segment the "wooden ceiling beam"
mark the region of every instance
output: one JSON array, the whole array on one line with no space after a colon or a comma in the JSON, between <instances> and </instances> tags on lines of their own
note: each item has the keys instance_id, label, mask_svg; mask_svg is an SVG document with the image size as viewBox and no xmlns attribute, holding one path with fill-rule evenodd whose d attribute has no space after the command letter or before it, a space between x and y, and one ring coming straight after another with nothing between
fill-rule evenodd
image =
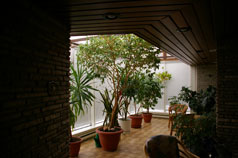
<instances>
[{"instance_id":1,"label":"wooden ceiling beam","mask_svg":"<svg viewBox=\"0 0 238 158\"><path fill-rule=\"evenodd\" d=\"M204 35L203 30L202 32L200 25L201 27L199 20L198 21L197 17L194 12L193 7L185 7L185 9L184 7L182 11L181 9L181 12L184 17L184 18L189 25L192 29L192 32L196 38L201 48L201 50L197 50L195 51L200 52L200 56L201 55L203 59L208 59L208 45L206 39L205 40Z\"/></svg>"},{"instance_id":2,"label":"wooden ceiling beam","mask_svg":"<svg viewBox=\"0 0 238 158\"><path fill-rule=\"evenodd\" d=\"M92 25L78 25L80 24L73 25L72 24L71 29L77 28L78 29L82 29L82 30L86 28L98 28L102 27L115 26L127 26L142 25L149 25L153 23L154 22L156 21L137 21L135 22L124 22L116 23L118 22L112 23L99 23Z\"/></svg>"},{"instance_id":3,"label":"wooden ceiling beam","mask_svg":"<svg viewBox=\"0 0 238 158\"><path fill-rule=\"evenodd\" d=\"M175 52L173 53L171 53L175 56L179 58L185 62L187 63L194 64L194 61L193 61L189 58L182 55L171 47L166 43L165 43L155 36L153 33L149 32L148 32L147 28L146 30L143 30L139 32L148 38L152 39L155 43L156 42L157 45L156 46L160 48L163 48L171 52Z\"/></svg>"},{"instance_id":4,"label":"wooden ceiling beam","mask_svg":"<svg viewBox=\"0 0 238 158\"><path fill-rule=\"evenodd\" d=\"M164 18L165 17L160 17L160 16L158 17L150 17L134 18L122 19L108 20L104 19L100 20L95 20L91 21L93 20L85 21L72 21L74 22L70 24L85 25L89 24L91 25L95 24L108 23L106 24L115 23L120 23L131 22L146 21L158 21Z\"/></svg>"},{"instance_id":5,"label":"wooden ceiling beam","mask_svg":"<svg viewBox=\"0 0 238 158\"><path fill-rule=\"evenodd\" d=\"M74 5L66 7L67 10L72 12L72 11L76 12L75 11L95 10L101 10L119 8L132 8L147 7L156 6L171 7L175 6L191 4L191 0L190 2L186 1L181 2L177 1L177 2L175 1L172 3L167 2L163 1L151 1L147 0L149 1L120 1L104 3L95 3L88 4Z\"/></svg>"},{"instance_id":6,"label":"wooden ceiling beam","mask_svg":"<svg viewBox=\"0 0 238 158\"><path fill-rule=\"evenodd\" d=\"M146 30L152 34L157 38L161 40L160 41L163 43L167 43L165 44L167 45L172 49L182 56L183 57L187 59L192 60L193 63L197 63L197 61L194 57L189 55L182 51L182 50L169 40L168 39L165 35L161 34L161 32L160 32L152 26L146 26Z\"/></svg>"},{"instance_id":7,"label":"wooden ceiling beam","mask_svg":"<svg viewBox=\"0 0 238 158\"><path fill-rule=\"evenodd\" d=\"M114 34L125 34L134 33L134 32L139 30L134 29L128 30L130 29L125 30L121 29L119 30L110 30L94 31L86 31L82 32L82 31L77 32L79 31L71 32L70 35L73 36L78 36L93 35L99 35Z\"/></svg>"},{"instance_id":8,"label":"wooden ceiling beam","mask_svg":"<svg viewBox=\"0 0 238 158\"><path fill-rule=\"evenodd\" d=\"M156 10L156 11L151 10L149 11L132 12L126 13L120 13L119 15L119 19L133 18L150 17L166 16L178 11L173 10L165 11L160 11ZM91 15L85 16L87 15L80 16L76 16L70 17L71 21L79 21L88 20L86 21L91 20L96 20L105 19L104 14L93 14L95 15Z\"/></svg>"},{"instance_id":9,"label":"wooden ceiling beam","mask_svg":"<svg viewBox=\"0 0 238 158\"><path fill-rule=\"evenodd\" d=\"M103 14L111 12L114 13L119 13L117 14L124 13L142 12L149 11L173 11L180 10L185 7L187 7L190 5L182 5L164 6L156 6L144 7L143 5L140 7L133 7L129 8L125 6L123 6L120 8L119 6L113 9L106 9L94 10L76 11L71 11L67 12L67 17L69 14L70 18L70 19L74 16L82 16L87 15L85 16L94 15L105 15ZM62 12L61 15L65 15L66 12Z\"/></svg>"},{"instance_id":10,"label":"wooden ceiling beam","mask_svg":"<svg viewBox=\"0 0 238 158\"><path fill-rule=\"evenodd\" d=\"M50 12L54 13L56 17L58 16L63 22L68 23L71 27L71 35L89 35L112 34L121 34L134 33L155 45L170 53L171 55L175 56L186 63L191 65L205 63L209 62L213 57L211 51L216 50L215 37L213 30L211 9L210 6L210 1L204 0L197 1L191 0L118 0L71 0L63 0L58 3L48 2L40 3L45 5L45 9ZM110 12L117 13L119 17L114 20L109 20L105 19L104 14ZM184 32L178 32L179 28L185 28L190 27L190 31Z\"/></svg>"},{"instance_id":11,"label":"wooden ceiling beam","mask_svg":"<svg viewBox=\"0 0 238 158\"><path fill-rule=\"evenodd\" d=\"M122 29L124 30L139 29L144 29L146 25L133 25L129 26L111 26L103 27L89 28L85 28L83 29L79 28L81 29L75 28L71 29L71 32L79 32L94 31L101 31L106 30L104 31L118 30Z\"/></svg>"},{"instance_id":12,"label":"wooden ceiling beam","mask_svg":"<svg viewBox=\"0 0 238 158\"><path fill-rule=\"evenodd\" d=\"M140 33L136 32L135 34L139 37L142 38L148 42L156 46L166 52L176 57L183 62L189 65L192 65L193 63L186 60L183 58L177 56L179 55L174 52L169 49L171 48L167 48L167 46L160 45L160 43L158 43L145 35L143 34L147 34L146 31L142 30L144 31L138 32Z\"/></svg>"}]
</instances>

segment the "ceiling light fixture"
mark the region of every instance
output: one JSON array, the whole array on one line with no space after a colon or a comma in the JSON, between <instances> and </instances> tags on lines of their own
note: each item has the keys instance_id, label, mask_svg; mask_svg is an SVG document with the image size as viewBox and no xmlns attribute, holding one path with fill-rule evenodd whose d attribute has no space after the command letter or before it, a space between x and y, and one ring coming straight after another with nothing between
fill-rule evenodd
<instances>
[{"instance_id":1,"label":"ceiling light fixture","mask_svg":"<svg viewBox=\"0 0 238 158\"><path fill-rule=\"evenodd\" d=\"M203 50L197 50L196 53L198 54L203 53Z\"/></svg>"},{"instance_id":2,"label":"ceiling light fixture","mask_svg":"<svg viewBox=\"0 0 238 158\"><path fill-rule=\"evenodd\" d=\"M108 20L114 20L118 18L119 16L119 14L117 13L113 13L109 12L111 13L106 13L104 14L104 18Z\"/></svg>"},{"instance_id":3,"label":"ceiling light fixture","mask_svg":"<svg viewBox=\"0 0 238 158\"><path fill-rule=\"evenodd\" d=\"M187 26L189 27L181 27L177 29L177 32L187 32L191 30L191 27Z\"/></svg>"}]
</instances>

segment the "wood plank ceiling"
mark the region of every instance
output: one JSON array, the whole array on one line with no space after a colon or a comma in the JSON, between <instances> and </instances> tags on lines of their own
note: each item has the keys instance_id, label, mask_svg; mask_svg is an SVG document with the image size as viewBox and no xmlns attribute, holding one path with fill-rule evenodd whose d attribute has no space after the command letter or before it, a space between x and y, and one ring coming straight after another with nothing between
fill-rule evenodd
<instances>
[{"instance_id":1,"label":"wood plank ceiling","mask_svg":"<svg viewBox=\"0 0 238 158\"><path fill-rule=\"evenodd\" d=\"M132 33L159 47L168 53L178 58L187 64L194 65L208 63L214 60L214 55L216 50L215 39L213 28L213 22L211 6L211 2L208 0L125 0L78 0L64 1L66 2L48 4L47 9L54 12L62 19L66 21L69 21L71 29L71 36L91 35L108 34L123 34ZM119 16L117 19L111 20L106 19L104 15L108 13L113 13ZM185 28L185 32L180 31Z\"/></svg>"}]
</instances>

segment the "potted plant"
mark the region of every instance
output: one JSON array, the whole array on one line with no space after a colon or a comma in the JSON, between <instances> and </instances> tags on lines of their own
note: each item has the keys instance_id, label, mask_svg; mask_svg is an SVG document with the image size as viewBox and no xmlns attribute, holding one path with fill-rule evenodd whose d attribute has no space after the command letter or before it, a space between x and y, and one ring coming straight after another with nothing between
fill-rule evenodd
<instances>
[{"instance_id":1,"label":"potted plant","mask_svg":"<svg viewBox=\"0 0 238 158\"><path fill-rule=\"evenodd\" d=\"M87 106L92 105L92 101L94 100L94 96L92 92L90 91L98 91L90 85L95 76L92 71L90 71L83 67L81 67L78 61L76 64L76 70L72 64L71 63L70 89L70 95L71 93L70 102L70 126L71 124L70 133L70 155L71 157L78 156L79 151L82 140L81 138L73 137L71 132L74 127L75 123L76 122L79 115L84 114L84 108L87 108Z\"/></svg>"},{"instance_id":2,"label":"potted plant","mask_svg":"<svg viewBox=\"0 0 238 158\"><path fill-rule=\"evenodd\" d=\"M123 117L118 120L119 122L119 124L122 128L124 132L130 132L131 124L131 118L126 115L129 114L128 110L131 102L134 98L135 101L135 96L137 92L136 85L136 81L138 80L135 80L134 76L131 77L129 77L127 83L127 87L123 90L122 95L124 96L124 100L122 106L120 110L122 116ZM120 84L123 84L125 80L124 79L125 76L121 76L123 77L121 81L122 83Z\"/></svg>"},{"instance_id":3,"label":"potted plant","mask_svg":"<svg viewBox=\"0 0 238 158\"><path fill-rule=\"evenodd\" d=\"M144 122L149 123L151 122L152 115L153 114L149 112L149 109L154 109L155 105L158 103L158 99L161 98L162 94L161 90L162 88L161 82L160 82L154 78L154 74L149 74L151 75L144 75L140 81L141 81L140 83L138 95L138 101L142 106L142 107L148 111L144 112L143 113Z\"/></svg>"},{"instance_id":4,"label":"potted plant","mask_svg":"<svg viewBox=\"0 0 238 158\"><path fill-rule=\"evenodd\" d=\"M110 139L109 135L115 131L117 124L117 118L119 110L123 103L124 96L122 94L123 90L127 87L128 79L134 72L139 71L144 68L147 69L155 68L155 69L159 67L159 63L160 61L158 55L160 53L159 49L153 46L147 42L140 38L134 35L129 34L127 35L108 35L91 37L87 43L79 46L78 56L80 61L87 67L92 69L96 73L97 73L102 80L106 79L111 87L111 94L114 98L109 122L107 126L99 129L98 128L97 132L108 132L108 138ZM122 75L124 75L124 83L121 85ZM103 147L103 143L99 135L100 142Z\"/></svg>"},{"instance_id":5,"label":"potted plant","mask_svg":"<svg viewBox=\"0 0 238 158\"><path fill-rule=\"evenodd\" d=\"M114 151L116 150L120 140L120 136L123 131L122 129L118 127L118 123L117 120L113 120L115 125L115 127L113 128L108 128L109 123L112 121L111 118L113 107L114 95L110 96L110 94L107 88L105 88L104 93L100 92L100 94L102 98L101 102L103 103L104 107L105 118L103 124L103 128L101 129L96 129L96 131L99 136L100 143L102 147L103 150L108 151ZM117 114L119 110L120 109L117 109Z\"/></svg>"},{"instance_id":6,"label":"potted plant","mask_svg":"<svg viewBox=\"0 0 238 158\"><path fill-rule=\"evenodd\" d=\"M141 90L140 85L141 87L141 80L144 78L142 77L144 74L140 72L138 72L134 74L130 81L130 89L133 93L132 94L132 98L134 102L134 114L132 114L128 117L130 117L132 121L131 122L131 128L141 128L142 122L142 118L143 120L142 114L140 112L141 107L140 103L138 107L138 105L139 101L138 103L139 98L138 95L141 91L139 90Z\"/></svg>"},{"instance_id":7,"label":"potted plant","mask_svg":"<svg viewBox=\"0 0 238 158\"><path fill-rule=\"evenodd\" d=\"M141 128L142 120L143 118L141 113L139 113L141 106L137 107L137 105L136 101L134 101L134 105L135 113L129 116L131 119L131 128Z\"/></svg>"},{"instance_id":8,"label":"potted plant","mask_svg":"<svg viewBox=\"0 0 238 158\"><path fill-rule=\"evenodd\" d=\"M121 128L122 128L124 132L130 132L131 124L131 119L127 117L129 105L130 105L130 101L129 98L125 98L125 99L122 106L120 112L121 110L121 114L123 117L118 119L119 124Z\"/></svg>"},{"instance_id":9,"label":"potted plant","mask_svg":"<svg viewBox=\"0 0 238 158\"><path fill-rule=\"evenodd\" d=\"M176 136L181 136L181 139L184 143L192 152L201 157L209 157L209 155L213 157L217 157L218 152L216 148L221 145L216 143L216 124L215 101L216 89L210 85L205 91L201 90L200 92L192 91L184 86L179 94L178 99L184 101L188 102L190 107L201 116L197 118L193 117L188 119L186 115L180 115L175 118L173 128L178 127L176 131ZM226 150L224 147L222 150Z\"/></svg>"}]
</instances>

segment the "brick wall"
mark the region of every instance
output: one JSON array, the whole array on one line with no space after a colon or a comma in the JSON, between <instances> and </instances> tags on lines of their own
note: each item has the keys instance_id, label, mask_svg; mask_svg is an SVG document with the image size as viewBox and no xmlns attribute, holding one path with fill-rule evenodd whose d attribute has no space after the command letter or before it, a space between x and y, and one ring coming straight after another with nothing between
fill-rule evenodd
<instances>
[{"instance_id":1,"label":"brick wall","mask_svg":"<svg viewBox=\"0 0 238 158\"><path fill-rule=\"evenodd\" d=\"M215 86L216 88L217 84L217 73L216 64L207 64L205 65L198 65L197 68L197 89L199 90L204 89L204 90L210 85Z\"/></svg>"},{"instance_id":2,"label":"brick wall","mask_svg":"<svg viewBox=\"0 0 238 158\"><path fill-rule=\"evenodd\" d=\"M1 13L1 17L6 17L2 21L2 26L0 40L0 70L1 77L0 88L0 111L1 133L2 139L1 143L4 148L1 148L1 157L44 157L61 158L68 157L69 130L69 121L68 117L69 109L69 36L69 30L59 22L42 11L27 3L18 4L18 9L11 9L7 12Z\"/></svg>"},{"instance_id":3,"label":"brick wall","mask_svg":"<svg viewBox=\"0 0 238 158\"><path fill-rule=\"evenodd\" d=\"M238 53L236 49L237 45L235 41L231 39L226 41L225 39L219 43L218 56L217 58L218 62L217 68L218 70L218 80L217 107L217 114L218 112L217 121L217 134L221 143L227 144L229 148L233 151L233 157L238 157L238 136L237 138L238 130Z\"/></svg>"},{"instance_id":4,"label":"brick wall","mask_svg":"<svg viewBox=\"0 0 238 158\"><path fill-rule=\"evenodd\" d=\"M238 136L237 138L238 130L238 59L237 42L238 44L237 35L237 23L235 19L236 17L236 7L235 3L225 3L221 1L213 1L213 5L215 16L214 15L215 26L214 24L217 41L217 130L216 130L219 142L227 145L228 149L230 149L232 153L232 158L238 158Z\"/></svg>"}]
</instances>

